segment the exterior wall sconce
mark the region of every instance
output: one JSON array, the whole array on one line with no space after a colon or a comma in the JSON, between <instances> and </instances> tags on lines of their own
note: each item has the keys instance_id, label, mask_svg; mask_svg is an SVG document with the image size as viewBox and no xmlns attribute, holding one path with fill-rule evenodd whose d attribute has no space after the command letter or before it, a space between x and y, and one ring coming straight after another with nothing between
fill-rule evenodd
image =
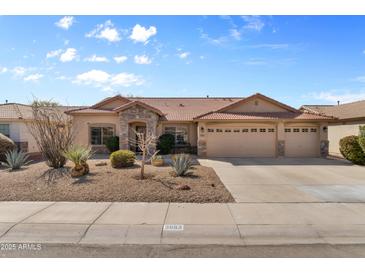
<instances>
[{"instance_id":1,"label":"exterior wall sconce","mask_svg":"<svg viewBox=\"0 0 365 274\"><path fill-rule=\"evenodd\" d=\"M200 129L201 133L204 133L204 127L201 127Z\"/></svg>"},{"instance_id":2,"label":"exterior wall sconce","mask_svg":"<svg viewBox=\"0 0 365 274\"><path fill-rule=\"evenodd\" d=\"M327 132L327 128L328 130L327 126L324 126L323 129L324 132Z\"/></svg>"}]
</instances>

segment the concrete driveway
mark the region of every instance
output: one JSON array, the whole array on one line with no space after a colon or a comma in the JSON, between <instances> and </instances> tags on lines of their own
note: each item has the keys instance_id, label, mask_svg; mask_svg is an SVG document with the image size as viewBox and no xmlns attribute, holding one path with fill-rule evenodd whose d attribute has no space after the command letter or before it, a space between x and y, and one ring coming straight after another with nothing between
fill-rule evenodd
<instances>
[{"instance_id":1,"label":"concrete driveway","mask_svg":"<svg viewBox=\"0 0 365 274\"><path fill-rule=\"evenodd\" d=\"M266 158L216 158L212 159L200 159L199 162L203 165L214 168L215 171L237 202L248 203L273 203L278 202L291 203L336 202L365 202L365 167L357 166L341 160L314 158L284 158L280 159Z\"/></svg>"}]
</instances>

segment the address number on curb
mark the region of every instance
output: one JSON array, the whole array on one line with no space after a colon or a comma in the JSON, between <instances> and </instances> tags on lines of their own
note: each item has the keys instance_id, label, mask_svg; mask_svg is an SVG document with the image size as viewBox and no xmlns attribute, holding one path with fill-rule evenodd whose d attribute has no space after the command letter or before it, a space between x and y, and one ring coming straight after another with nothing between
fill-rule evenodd
<instances>
[{"instance_id":1,"label":"address number on curb","mask_svg":"<svg viewBox=\"0 0 365 274\"><path fill-rule=\"evenodd\" d=\"M184 225L182 224L165 224L163 228L164 231L183 231L184 229Z\"/></svg>"}]
</instances>

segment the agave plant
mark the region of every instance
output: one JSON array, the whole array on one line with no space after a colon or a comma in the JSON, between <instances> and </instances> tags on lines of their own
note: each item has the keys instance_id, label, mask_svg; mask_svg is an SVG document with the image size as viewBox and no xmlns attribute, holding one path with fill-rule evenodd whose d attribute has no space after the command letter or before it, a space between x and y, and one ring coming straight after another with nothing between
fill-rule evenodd
<instances>
[{"instance_id":1,"label":"agave plant","mask_svg":"<svg viewBox=\"0 0 365 274\"><path fill-rule=\"evenodd\" d=\"M91 148L87 147L87 148L80 146L73 146L66 151L64 152L64 156L69 160L73 162L75 165L71 172L71 176L73 177L77 177L82 176L88 173L89 171L89 167L86 160L90 159L93 154L91 150Z\"/></svg>"},{"instance_id":2,"label":"agave plant","mask_svg":"<svg viewBox=\"0 0 365 274\"><path fill-rule=\"evenodd\" d=\"M189 154L177 154L172 157L172 162L171 166L172 166L174 173L175 171L176 176L185 176L190 168L191 168L192 164L191 158Z\"/></svg>"},{"instance_id":3,"label":"agave plant","mask_svg":"<svg viewBox=\"0 0 365 274\"><path fill-rule=\"evenodd\" d=\"M27 159L29 156L25 153L20 151L14 150L10 151L5 154L6 160L5 162L2 162L3 165L11 169L11 170L15 170L19 169L23 166L28 164L32 161Z\"/></svg>"}]
</instances>

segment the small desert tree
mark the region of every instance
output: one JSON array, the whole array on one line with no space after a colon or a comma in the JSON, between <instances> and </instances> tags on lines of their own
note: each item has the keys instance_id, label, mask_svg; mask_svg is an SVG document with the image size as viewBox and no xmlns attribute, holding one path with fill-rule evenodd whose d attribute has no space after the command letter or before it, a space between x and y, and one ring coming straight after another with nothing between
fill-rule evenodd
<instances>
[{"instance_id":1,"label":"small desert tree","mask_svg":"<svg viewBox=\"0 0 365 274\"><path fill-rule=\"evenodd\" d=\"M61 110L57 108L57 104L46 101L39 101L35 100L31 105L32 109L33 120L27 123L27 125L31 134L34 138L39 148L42 155L50 167L56 168L60 168L64 166L67 160L64 154L64 152L68 150L72 143L73 138L71 118Z\"/></svg>"},{"instance_id":2,"label":"small desert tree","mask_svg":"<svg viewBox=\"0 0 365 274\"><path fill-rule=\"evenodd\" d=\"M156 146L157 138L156 136L150 133L147 134L135 131L134 132L136 136L136 139L130 139L129 142L138 147L142 153L140 175L140 179L144 179L145 178L145 174L144 170L145 166L145 163L151 160L158 152L159 151L155 151Z\"/></svg>"}]
</instances>

